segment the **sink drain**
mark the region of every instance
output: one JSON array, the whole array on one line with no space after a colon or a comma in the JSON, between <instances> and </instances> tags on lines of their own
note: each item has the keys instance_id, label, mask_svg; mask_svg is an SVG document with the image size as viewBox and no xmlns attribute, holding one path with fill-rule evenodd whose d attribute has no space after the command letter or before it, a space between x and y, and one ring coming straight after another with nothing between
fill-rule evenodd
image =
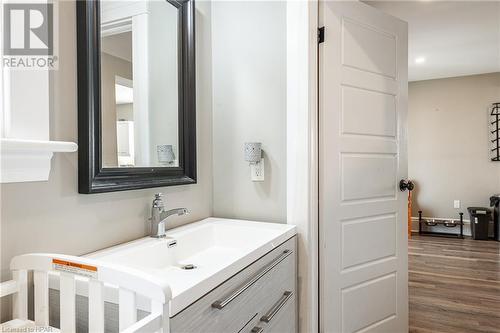
<instances>
[{"instance_id":1,"label":"sink drain","mask_svg":"<svg viewBox=\"0 0 500 333\"><path fill-rule=\"evenodd\" d=\"M181 266L181 269L188 270L192 270L196 268L197 267L193 264L188 264Z\"/></svg>"}]
</instances>

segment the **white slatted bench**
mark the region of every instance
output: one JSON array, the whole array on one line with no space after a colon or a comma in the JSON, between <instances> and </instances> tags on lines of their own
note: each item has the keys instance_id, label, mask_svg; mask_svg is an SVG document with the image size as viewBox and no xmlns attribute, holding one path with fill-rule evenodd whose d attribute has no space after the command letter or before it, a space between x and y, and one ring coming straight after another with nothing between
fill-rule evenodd
<instances>
[{"instance_id":1,"label":"white slatted bench","mask_svg":"<svg viewBox=\"0 0 500 333\"><path fill-rule=\"evenodd\" d=\"M13 295L13 320L0 324L0 332L9 331L36 331L35 328L41 328L37 331L72 333L76 331L75 304L76 290L75 275L88 281L89 333L96 333L104 332L104 284L111 285L119 289L119 332L131 333L136 332L154 332L169 333L168 303L171 298L171 291L167 284L139 271L86 258L55 254L27 254L13 258L10 266L13 275L13 279L0 284L0 297ZM60 329L49 327L49 272L58 272L60 281ZM137 308L136 304L137 294L151 301L151 313L141 320L137 321ZM34 295L34 321L28 319L28 271L33 271Z\"/></svg>"}]
</instances>

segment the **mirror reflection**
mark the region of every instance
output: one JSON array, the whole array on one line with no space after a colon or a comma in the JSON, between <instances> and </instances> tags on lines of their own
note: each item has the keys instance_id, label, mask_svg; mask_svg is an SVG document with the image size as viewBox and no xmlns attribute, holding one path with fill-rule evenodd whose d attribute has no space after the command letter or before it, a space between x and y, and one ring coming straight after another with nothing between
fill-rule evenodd
<instances>
[{"instance_id":1,"label":"mirror reflection","mask_svg":"<svg viewBox=\"0 0 500 333\"><path fill-rule=\"evenodd\" d=\"M134 1L109 1L103 0L101 4L101 106L102 164L104 168L127 167L178 167L179 128L178 117L179 112L178 97L179 72L178 63L178 9L166 0Z\"/></svg>"}]
</instances>

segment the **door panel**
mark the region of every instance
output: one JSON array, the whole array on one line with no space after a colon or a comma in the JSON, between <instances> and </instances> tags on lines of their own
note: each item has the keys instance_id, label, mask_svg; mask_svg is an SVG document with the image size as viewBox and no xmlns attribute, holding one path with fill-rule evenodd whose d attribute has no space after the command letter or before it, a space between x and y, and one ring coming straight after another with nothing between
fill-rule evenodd
<instances>
[{"instance_id":1,"label":"door panel","mask_svg":"<svg viewBox=\"0 0 500 333\"><path fill-rule=\"evenodd\" d=\"M342 307L345 312L343 319L343 327L346 332L354 332L374 326L382 320L386 320L395 317L397 311L396 288L397 284L396 273L390 273L390 274L353 286L346 288L342 290Z\"/></svg>"},{"instance_id":2,"label":"door panel","mask_svg":"<svg viewBox=\"0 0 500 333\"><path fill-rule=\"evenodd\" d=\"M325 26L325 41L319 47L319 155L320 281L320 330L325 333L352 332L408 332L406 194L398 190L398 181L407 176L406 129L407 97L407 24L360 2L320 1L319 24Z\"/></svg>"},{"instance_id":3,"label":"door panel","mask_svg":"<svg viewBox=\"0 0 500 333\"><path fill-rule=\"evenodd\" d=\"M388 154L358 153L354 154L341 152L341 169L342 191L342 201L344 202L385 198L395 198L397 181L394 175L397 167L397 160L395 154Z\"/></svg>"},{"instance_id":4,"label":"door panel","mask_svg":"<svg viewBox=\"0 0 500 333\"><path fill-rule=\"evenodd\" d=\"M343 102L342 109L342 134L372 135L384 137L395 138L397 133L396 101L394 95L364 89L346 86L342 88L342 98Z\"/></svg>"},{"instance_id":5,"label":"door panel","mask_svg":"<svg viewBox=\"0 0 500 333\"><path fill-rule=\"evenodd\" d=\"M393 214L388 215L374 216L358 219L343 221L342 226L342 270L352 268L358 265L396 256L396 231L397 215ZM358 243L360 237L364 239L365 243Z\"/></svg>"},{"instance_id":6,"label":"door panel","mask_svg":"<svg viewBox=\"0 0 500 333\"><path fill-rule=\"evenodd\" d=\"M391 33L387 33L375 27L364 24L351 19L348 15L341 20L341 28L343 45L342 46L342 65L349 66L362 70L379 74L394 78L396 73L396 36Z\"/></svg>"}]
</instances>

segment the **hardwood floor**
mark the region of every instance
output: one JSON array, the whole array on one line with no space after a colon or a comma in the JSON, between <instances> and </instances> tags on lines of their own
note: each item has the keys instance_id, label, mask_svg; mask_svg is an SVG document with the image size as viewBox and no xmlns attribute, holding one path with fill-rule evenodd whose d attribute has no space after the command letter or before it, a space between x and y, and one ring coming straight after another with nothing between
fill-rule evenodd
<instances>
[{"instance_id":1,"label":"hardwood floor","mask_svg":"<svg viewBox=\"0 0 500 333\"><path fill-rule=\"evenodd\" d=\"M459 333L500 332L500 242L490 241L477 241L414 235L409 242L409 287L410 333Z\"/></svg>"}]
</instances>

